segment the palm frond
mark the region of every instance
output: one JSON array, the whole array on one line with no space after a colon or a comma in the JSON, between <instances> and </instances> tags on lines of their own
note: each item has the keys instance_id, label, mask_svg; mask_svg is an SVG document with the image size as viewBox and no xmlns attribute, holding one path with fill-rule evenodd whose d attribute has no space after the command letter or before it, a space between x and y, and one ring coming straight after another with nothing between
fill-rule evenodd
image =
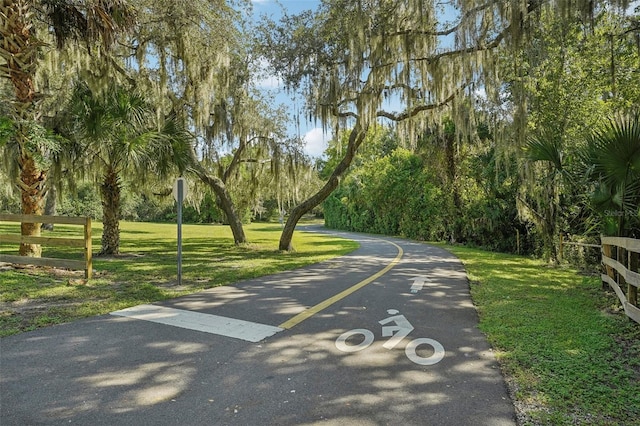
<instances>
[{"instance_id":1,"label":"palm frond","mask_svg":"<svg viewBox=\"0 0 640 426\"><path fill-rule=\"evenodd\" d=\"M595 132L587 147L587 162L593 166L592 171L597 178L609 185L615 185L621 182L640 177L640 122L638 115L632 116L619 116L612 120L603 128Z\"/></svg>"},{"instance_id":2,"label":"palm frond","mask_svg":"<svg viewBox=\"0 0 640 426\"><path fill-rule=\"evenodd\" d=\"M592 201L595 209L601 211L608 209L616 212L615 218L618 223L618 234L623 235L625 224L625 217L634 215L640 208L640 117L637 113L633 115L620 115L610 121L603 127L595 132L586 147L585 152L581 157L590 180L599 184L596 190L592 195Z\"/></svg>"},{"instance_id":3,"label":"palm frond","mask_svg":"<svg viewBox=\"0 0 640 426\"><path fill-rule=\"evenodd\" d=\"M0 147L3 147L13 136L15 132L15 128L12 120L5 116L0 115Z\"/></svg>"},{"instance_id":4,"label":"palm frond","mask_svg":"<svg viewBox=\"0 0 640 426\"><path fill-rule=\"evenodd\" d=\"M557 172L562 172L564 168L563 160L562 144L559 138L552 135L546 134L543 132L541 135L529 138L525 146L525 150L528 160L533 162L540 161L544 161L550 163Z\"/></svg>"},{"instance_id":5,"label":"palm frond","mask_svg":"<svg viewBox=\"0 0 640 426\"><path fill-rule=\"evenodd\" d=\"M41 0L44 12L53 31L58 48L62 48L69 40L87 42L100 41L105 48L113 45L118 34L132 28L136 23L136 13L130 2L126 0L85 0L81 1L59 0Z\"/></svg>"}]
</instances>

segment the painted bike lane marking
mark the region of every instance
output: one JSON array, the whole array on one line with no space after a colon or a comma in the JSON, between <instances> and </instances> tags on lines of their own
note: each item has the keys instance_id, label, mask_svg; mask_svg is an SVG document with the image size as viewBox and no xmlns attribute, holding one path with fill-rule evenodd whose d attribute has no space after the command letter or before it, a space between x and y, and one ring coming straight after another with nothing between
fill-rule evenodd
<instances>
[{"instance_id":1,"label":"painted bike lane marking","mask_svg":"<svg viewBox=\"0 0 640 426\"><path fill-rule=\"evenodd\" d=\"M419 292L423 288L425 284L431 283L431 279L425 276L417 276L413 278L412 277L413 283L410 289L411 293L415 294Z\"/></svg>"},{"instance_id":2,"label":"painted bike lane marking","mask_svg":"<svg viewBox=\"0 0 640 426\"><path fill-rule=\"evenodd\" d=\"M441 343L436 340L429 338L417 338L410 341L405 348L405 354L410 360L416 364L427 366L436 364L442 360L446 353L444 348ZM390 338L381 346L390 350L394 348L415 329L407 318L398 311L394 309L388 309L387 313L392 316L377 322L382 326L382 336ZM335 345L338 350L348 353L358 352L367 348L372 344L375 338L374 333L367 329L359 329L349 330L341 334L335 341ZM432 353L428 356L422 356L417 353L417 348L421 345L429 345L432 349ZM350 338L359 335L363 337L360 343L353 343L349 341Z\"/></svg>"}]
</instances>

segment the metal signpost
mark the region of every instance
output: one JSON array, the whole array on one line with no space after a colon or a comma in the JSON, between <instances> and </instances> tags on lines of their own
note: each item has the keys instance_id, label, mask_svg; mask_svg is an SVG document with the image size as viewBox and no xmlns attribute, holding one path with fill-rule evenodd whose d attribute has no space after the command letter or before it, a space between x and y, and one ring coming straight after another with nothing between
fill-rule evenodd
<instances>
[{"instance_id":1,"label":"metal signpost","mask_svg":"<svg viewBox=\"0 0 640 426\"><path fill-rule=\"evenodd\" d=\"M187 194L187 189L186 180L182 177L178 177L175 182L173 189L173 196L177 203L177 268L177 277L178 285L181 285L182 277L182 207L183 201Z\"/></svg>"}]
</instances>

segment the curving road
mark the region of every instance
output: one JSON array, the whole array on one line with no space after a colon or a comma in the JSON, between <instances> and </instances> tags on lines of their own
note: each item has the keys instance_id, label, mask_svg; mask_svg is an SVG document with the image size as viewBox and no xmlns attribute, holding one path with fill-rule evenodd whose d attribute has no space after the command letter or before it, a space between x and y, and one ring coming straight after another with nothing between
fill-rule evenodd
<instances>
[{"instance_id":1,"label":"curving road","mask_svg":"<svg viewBox=\"0 0 640 426\"><path fill-rule=\"evenodd\" d=\"M412 241L348 233L337 233L360 242L361 248L348 255L293 271L241 282L234 286L220 287L160 304L143 306L5 338L0 341L0 422L3 426L41 424L123 425L492 425L515 425L515 412L495 359L483 334L477 328L477 315L470 299L467 279L460 261L444 250Z\"/></svg>"}]
</instances>

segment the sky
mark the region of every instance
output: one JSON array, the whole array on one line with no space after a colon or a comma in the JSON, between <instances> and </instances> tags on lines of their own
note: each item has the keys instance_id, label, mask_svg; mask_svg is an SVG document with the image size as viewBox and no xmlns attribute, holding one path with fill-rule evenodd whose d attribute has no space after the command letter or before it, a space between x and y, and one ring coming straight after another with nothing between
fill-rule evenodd
<instances>
[{"instance_id":1,"label":"sky","mask_svg":"<svg viewBox=\"0 0 640 426\"><path fill-rule=\"evenodd\" d=\"M266 15L274 19L278 19L282 14L283 8L288 13L294 14L299 13L305 10L316 10L320 2L316 0L252 0L254 11L254 18L259 19L262 15ZM321 127L317 126L318 123L307 123L304 117L300 117L300 124L299 135L305 143L305 150L306 154L313 158L317 158L322 157L323 153L327 146L327 142L331 139L331 135L324 133ZM292 113L296 106L301 109L301 100L296 101L283 91L281 83L274 77L267 77L257 82L258 87L264 90L275 94L275 104L283 103L290 106ZM292 120L289 130L289 134L293 136L298 136L298 130Z\"/></svg>"},{"instance_id":2,"label":"sky","mask_svg":"<svg viewBox=\"0 0 640 426\"><path fill-rule=\"evenodd\" d=\"M304 10L315 10L320 2L316 0L252 0L253 7L257 15L264 13L268 14L275 13L274 17L276 16L280 16L280 12L281 8L286 9L288 13L298 13Z\"/></svg>"}]
</instances>

